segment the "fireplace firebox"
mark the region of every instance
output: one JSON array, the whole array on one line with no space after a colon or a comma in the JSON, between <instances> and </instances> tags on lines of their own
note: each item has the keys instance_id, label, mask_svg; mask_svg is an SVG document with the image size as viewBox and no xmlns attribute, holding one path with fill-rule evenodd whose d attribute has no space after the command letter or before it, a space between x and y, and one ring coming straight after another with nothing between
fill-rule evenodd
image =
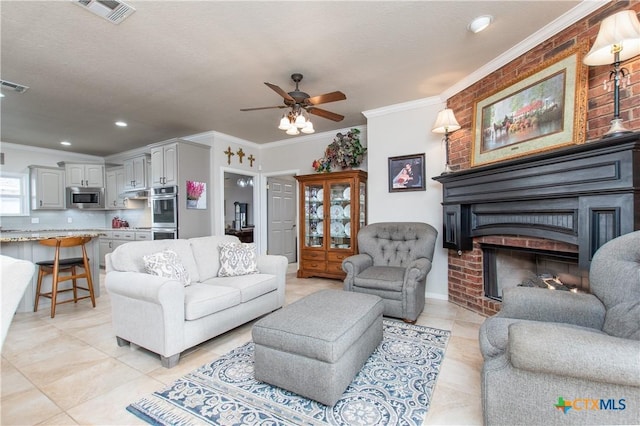
<instances>
[{"instance_id":1,"label":"fireplace firebox","mask_svg":"<svg viewBox=\"0 0 640 426\"><path fill-rule=\"evenodd\" d=\"M506 288L518 286L544 286L549 289L562 289L588 292L588 277L583 277L578 264L578 253L553 251L516 247L510 247L487 244L481 244L483 256L484 291L486 297L496 300L502 300L502 291Z\"/></svg>"}]
</instances>

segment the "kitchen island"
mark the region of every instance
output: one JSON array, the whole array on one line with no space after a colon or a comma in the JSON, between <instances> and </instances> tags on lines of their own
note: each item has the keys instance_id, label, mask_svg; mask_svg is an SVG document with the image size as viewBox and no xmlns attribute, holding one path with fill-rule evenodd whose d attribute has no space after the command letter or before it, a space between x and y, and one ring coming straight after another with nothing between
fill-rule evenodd
<instances>
[{"instance_id":1,"label":"kitchen island","mask_svg":"<svg viewBox=\"0 0 640 426\"><path fill-rule=\"evenodd\" d=\"M100 274L99 261L99 237L105 233L101 230L65 229L67 230L18 230L2 231L0 235L0 252L4 255L33 262L54 259L54 248L40 245L38 241L50 238L70 236L84 236L93 238L86 245L87 254L89 258L95 296L99 298L100 292L99 278ZM38 275L37 268L30 285L28 286L16 312L33 312ZM62 250L62 257L82 257L81 247L75 247ZM42 292L50 291L52 275L47 275L43 280ZM41 298L39 304L39 310L49 310L51 300L47 298ZM59 300L65 300L73 297L70 292L58 294ZM61 289L71 287L71 281L67 281L60 284ZM85 279L79 279L80 286L84 286Z\"/></svg>"}]
</instances>

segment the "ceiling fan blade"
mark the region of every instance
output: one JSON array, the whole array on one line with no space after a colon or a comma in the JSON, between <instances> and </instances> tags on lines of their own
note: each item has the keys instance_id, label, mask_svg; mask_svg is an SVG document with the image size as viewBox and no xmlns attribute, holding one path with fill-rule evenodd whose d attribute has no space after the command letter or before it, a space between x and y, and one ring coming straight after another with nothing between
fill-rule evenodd
<instances>
[{"instance_id":1,"label":"ceiling fan blade","mask_svg":"<svg viewBox=\"0 0 640 426\"><path fill-rule=\"evenodd\" d=\"M344 116L323 109L312 107L311 107L306 110L311 114L318 115L318 116L334 121L338 122L343 120Z\"/></svg>"},{"instance_id":2,"label":"ceiling fan blade","mask_svg":"<svg viewBox=\"0 0 640 426\"><path fill-rule=\"evenodd\" d=\"M333 92L324 94L308 98L304 101L311 105L315 105L337 101L346 100L346 95L338 90Z\"/></svg>"},{"instance_id":3,"label":"ceiling fan blade","mask_svg":"<svg viewBox=\"0 0 640 426\"><path fill-rule=\"evenodd\" d=\"M287 106L283 105L281 106L269 106L263 107L247 108L243 108L239 110L242 111L252 111L257 110L272 109L276 108L280 109L283 108L287 108Z\"/></svg>"},{"instance_id":4,"label":"ceiling fan blade","mask_svg":"<svg viewBox=\"0 0 640 426\"><path fill-rule=\"evenodd\" d=\"M267 82L263 83L266 85L277 93L284 98L284 99L288 101L295 102L295 99L292 97L286 92L278 86Z\"/></svg>"}]
</instances>

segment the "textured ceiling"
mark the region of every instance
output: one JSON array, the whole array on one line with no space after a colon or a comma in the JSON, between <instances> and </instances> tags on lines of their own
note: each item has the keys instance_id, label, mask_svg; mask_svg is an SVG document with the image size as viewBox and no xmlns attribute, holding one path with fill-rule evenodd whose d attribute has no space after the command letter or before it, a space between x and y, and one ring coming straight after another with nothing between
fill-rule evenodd
<instances>
[{"instance_id":1,"label":"textured ceiling","mask_svg":"<svg viewBox=\"0 0 640 426\"><path fill-rule=\"evenodd\" d=\"M346 118L337 123L312 115L317 133L365 124L364 111L438 95L577 6L581 1L381 1L371 2L323 1L260 1L130 1L136 12L117 26L67 1L1 1L1 78L31 87L24 95L6 91L1 103L1 141L57 149L61 140L71 141L71 151L104 156L171 138L214 130L260 144L289 138L276 127L283 110L273 109L240 113L241 108L280 105L283 99L262 83L271 82L290 92L295 86L289 76L296 71L305 74L299 88L313 96L337 90L344 92L348 99L321 106ZM473 35L466 28L473 17L483 14L494 15L494 23L487 31ZM112 124L119 119L129 122L128 128L117 128Z\"/></svg>"}]
</instances>

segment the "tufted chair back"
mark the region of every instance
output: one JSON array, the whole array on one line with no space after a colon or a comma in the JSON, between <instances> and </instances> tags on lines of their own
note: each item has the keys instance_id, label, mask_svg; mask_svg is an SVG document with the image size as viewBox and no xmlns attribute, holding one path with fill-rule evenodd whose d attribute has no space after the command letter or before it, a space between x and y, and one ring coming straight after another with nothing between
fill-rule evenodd
<instances>
[{"instance_id":1,"label":"tufted chair back","mask_svg":"<svg viewBox=\"0 0 640 426\"><path fill-rule=\"evenodd\" d=\"M437 231L432 226L425 223L413 222L382 222L368 225L362 228L358 234L358 242L359 252L367 254L372 257L374 266L388 266L405 267L418 258L433 259Z\"/></svg>"},{"instance_id":2,"label":"tufted chair back","mask_svg":"<svg viewBox=\"0 0 640 426\"><path fill-rule=\"evenodd\" d=\"M606 311L603 329L607 334L618 337L640 340L640 230L616 238L601 246L593 257L589 275L590 291L604 304Z\"/></svg>"}]
</instances>

